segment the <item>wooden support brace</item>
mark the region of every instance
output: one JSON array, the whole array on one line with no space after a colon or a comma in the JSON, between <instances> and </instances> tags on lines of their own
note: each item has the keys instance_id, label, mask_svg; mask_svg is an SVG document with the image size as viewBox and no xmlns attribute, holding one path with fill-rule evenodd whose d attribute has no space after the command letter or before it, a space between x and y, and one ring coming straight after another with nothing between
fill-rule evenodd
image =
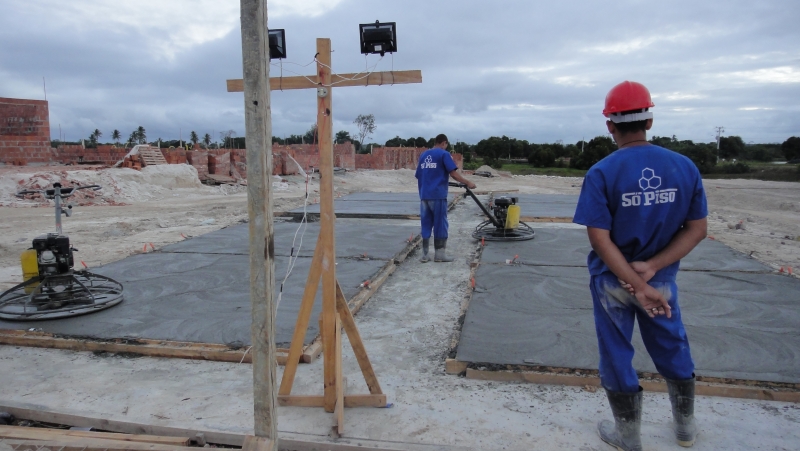
<instances>
[{"instance_id":1,"label":"wooden support brace","mask_svg":"<svg viewBox=\"0 0 800 451\"><path fill-rule=\"evenodd\" d=\"M387 396L384 394L353 394L353 395L343 395L343 404L345 408L364 407L371 407L382 408L387 406ZM306 407L324 407L324 396L320 395L278 395L278 404L281 406Z\"/></svg>"},{"instance_id":2,"label":"wooden support brace","mask_svg":"<svg viewBox=\"0 0 800 451\"><path fill-rule=\"evenodd\" d=\"M398 84L422 83L422 74L420 70L405 70L403 71L395 71L373 72L368 75L364 74L330 74L330 83L323 83L332 87L365 86L374 86ZM318 76L292 76L290 77L270 77L270 90L316 89L320 84ZM243 79L228 79L227 84L227 92L243 92Z\"/></svg>"}]
</instances>

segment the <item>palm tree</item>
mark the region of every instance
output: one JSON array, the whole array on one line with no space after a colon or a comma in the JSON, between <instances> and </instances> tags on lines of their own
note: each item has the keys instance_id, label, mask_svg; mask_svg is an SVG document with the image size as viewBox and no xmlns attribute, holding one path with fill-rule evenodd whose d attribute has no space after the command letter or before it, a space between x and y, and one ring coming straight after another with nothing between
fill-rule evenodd
<instances>
[{"instance_id":1,"label":"palm tree","mask_svg":"<svg viewBox=\"0 0 800 451\"><path fill-rule=\"evenodd\" d=\"M102 133L99 129L95 129L93 133L92 133L94 136L94 140L95 142L99 140L100 136L101 138L103 134Z\"/></svg>"},{"instance_id":2,"label":"palm tree","mask_svg":"<svg viewBox=\"0 0 800 451\"><path fill-rule=\"evenodd\" d=\"M112 133L112 138L116 143L118 145L121 138L121 134L120 134L119 130L115 129Z\"/></svg>"},{"instance_id":3,"label":"palm tree","mask_svg":"<svg viewBox=\"0 0 800 451\"><path fill-rule=\"evenodd\" d=\"M146 132L144 127L140 125L136 130L135 133L139 144L146 144Z\"/></svg>"},{"instance_id":4,"label":"palm tree","mask_svg":"<svg viewBox=\"0 0 800 451\"><path fill-rule=\"evenodd\" d=\"M211 142L211 138L210 134L206 133L203 137L202 141L206 148L207 148L210 146Z\"/></svg>"},{"instance_id":5,"label":"palm tree","mask_svg":"<svg viewBox=\"0 0 800 451\"><path fill-rule=\"evenodd\" d=\"M196 145L199 140L199 138L196 132L195 131L191 131L190 136L190 141L194 144Z\"/></svg>"}]
</instances>

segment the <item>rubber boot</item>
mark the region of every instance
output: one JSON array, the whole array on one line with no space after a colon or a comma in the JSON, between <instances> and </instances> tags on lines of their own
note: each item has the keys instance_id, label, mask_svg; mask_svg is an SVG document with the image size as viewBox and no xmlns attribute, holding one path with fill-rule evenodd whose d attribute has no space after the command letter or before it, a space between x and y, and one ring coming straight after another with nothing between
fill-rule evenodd
<instances>
[{"instance_id":1,"label":"rubber boot","mask_svg":"<svg viewBox=\"0 0 800 451\"><path fill-rule=\"evenodd\" d=\"M602 440L622 451L642 451L640 434L643 392L640 386L639 391L635 393L614 392L606 390L607 395L615 421L604 420L598 423L598 431Z\"/></svg>"},{"instance_id":2,"label":"rubber boot","mask_svg":"<svg viewBox=\"0 0 800 451\"><path fill-rule=\"evenodd\" d=\"M683 447L690 447L694 444L698 431L694 419L695 378L693 374L692 378L684 380L674 380L666 379L670 401L672 405L673 420L673 426L678 444Z\"/></svg>"},{"instance_id":3,"label":"rubber boot","mask_svg":"<svg viewBox=\"0 0 800 451\"><path fill-rule=\"evenodd\" d=\"M435 250L434 261L437 262L450 262L454 261L454 259L446 256L446 245L447 239L434 239L434 246Z\"/></svg>"},{"instance_id":4,"label":"rubber boot","mask_svg":"<svg viewBox=\"0 0 800 451\"><path fill-rule=\"evenodd\" d=\"M429 248L430 238L425 239L424 237L422 240L422 255L420 259L420 262L425 263L430 261L429 254Z\"/></svg>"}]
</instances>

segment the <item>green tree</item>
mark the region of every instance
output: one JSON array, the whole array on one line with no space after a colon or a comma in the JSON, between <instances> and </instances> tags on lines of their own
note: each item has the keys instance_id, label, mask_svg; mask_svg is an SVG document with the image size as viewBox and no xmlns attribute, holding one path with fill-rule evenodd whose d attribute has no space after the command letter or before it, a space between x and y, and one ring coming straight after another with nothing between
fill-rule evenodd
<instances>
[{"instance_id":1,"label":"green tree","mask_svg":"<svg viewBox=\"0 0 800 451\"><path fill-rule=\"evenodd\" d=\"M359 147L363 147L364 140L372 135L377 127L375 124L375 119L373 113L368 115L358 115L354 122L357 126L357 136L359 144Z\"/></svg>"},{"instance_id":2,"label":"green tree","mask_svg":"<svg viewBox=\"0 0 800 451\"><path fill-rule=\"evenodd\" d=\"M385 147L399 147L404 144L405 141L400 137L399 136L395 136L395 137L390 139L385 142Z\"/></svg>"},{"instance_id":3,"label":"green tree","mask_svg":"<svg viewBox=\"0 0 800 451\"><path fill-rule=\"evenodd\" d=\"M730 136L726 137L721 137L719 144L719 157L727 159L734 158L738 158L744 155L745 151L745 145L741 137L737 136Z\"/></svg>"},{"instance_id":4,"label":"green tree","mask_svg":"<svg viewBox=\"0 0 800 451\"><path fill-rule=\"evenodd\" d=\"M793 136L784 141L781 145L781 149L783 154L787 161L794 160L800 158L800 137Z\"/></svg>"},{"instance_id":5,"label":"green tree","mask_svg":"<svg viewBox=\"0 0 800 451\"><path fill-rule=\"evenodd\" d=\"M317 135L318 130L317 129L317 124L315 123L309 128L303 136L304 143L309 144L313 144L319 142L319 138Z\"/></svg>"},{"instance_id":6,"label":"green tree","mask_svg":"<svg viewBox=\"0 0 800 451\"><path fill-rule=\"evenodd\" d=\"M190 134L190 141L194 144L196 145L200 140L196 132L195 131L191 131Z\"/></svg>"},{"instance_id":7,"label":"green tree","mask_svg":"<svg viewBox=\"0 0 800 451\"><path fill-rule=\"evenodd\" d=\"M606 136L598 136L586 143L581 153L570 161L570 166L574 168L586 170L610 154L618 148L610 137Z\"/></svg>"},{"instance_id":8,"label":"green tree","mask_svg":"<svg viewBox=\"0 0 800 451\"><path fill-rule=\"evenodd\" d=\"M121 138L121 134L119 130L115 129L112 133L112 138L115 142L118 146Z\"/></svg>"},{"instance_id":9,"label":"green tree","mask_svg":"<svg viewBox=\"0 0 800 451\"><path fill-rule=\"evenodd\" d=\"M337 132L335 136L335 142L339 144L342 144L347 141L353 141L353 138L351 137L349 132L344 130L340 130L342 131Z\"/></svg>"},{"instance_id":10,"label":"green tree","mask_svg":"<svg viewBox=\"0 0 800 451\"><path fill-rule=\"evenodd\" d=\"M207 133L203 136L202 141L206 148L207 148L210 146L211 142L211 138L210 134Z\"/></svg>"},{"instance_id":11,"label":"green tree","mask_svg":"<svg viewBox=\"0 0 800 451\"><path fill-rule=\"evenodd\" d=\"M498 137L493 136L491 137L480 141L476 144L475 149L476 154L482 158L484 163L493 167L501 166L499 160L506 152L509 146L510 139L506 136Z\"/></svg>"},{"instance_id":12,"label":"green tree","mask_svg":"<svg viewBox=\"0 0 800 451\"><path fill-rule=\"evenodd\" d=\"M135 133L136 137L136 141L140 144L146 144L147 142L146 135L146 131L144 127L140 125L141 126L138 126L134 133Z\"/></svg>"}]
</instances>

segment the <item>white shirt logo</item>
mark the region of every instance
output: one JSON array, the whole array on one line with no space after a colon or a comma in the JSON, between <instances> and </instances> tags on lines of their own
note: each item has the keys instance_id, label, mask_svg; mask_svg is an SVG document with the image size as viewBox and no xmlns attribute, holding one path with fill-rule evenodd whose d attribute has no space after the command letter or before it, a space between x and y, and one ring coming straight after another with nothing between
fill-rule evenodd
<instances>
[{"instance_id":1,"label":"white shirt logo","mask_svg":"<svg viewBox=\"0 0 800 451\"><path fill-rule=\"evenodd\" d=\"M631 192L622 194L622 207L637 206L648 206L658 204L671 203L675 201L677 188L658 189L662 186L662 178L656 175L654 169L646 168L642 170L641 178L637 181L642 192Z\"/></svg>"},{"instance_id":2,"label":"white shirt logo","mask_svg":"<svg viewBox=\"0 0 800 451\"><path fill-rule=\"evenodd\" d=\"M437 163L433 163L432 160L432 156L428 155L422 164L420 165L421 169L426 169L431 168L429 169L434 169L437 167Z\"/></svg>"}]
</instances>

